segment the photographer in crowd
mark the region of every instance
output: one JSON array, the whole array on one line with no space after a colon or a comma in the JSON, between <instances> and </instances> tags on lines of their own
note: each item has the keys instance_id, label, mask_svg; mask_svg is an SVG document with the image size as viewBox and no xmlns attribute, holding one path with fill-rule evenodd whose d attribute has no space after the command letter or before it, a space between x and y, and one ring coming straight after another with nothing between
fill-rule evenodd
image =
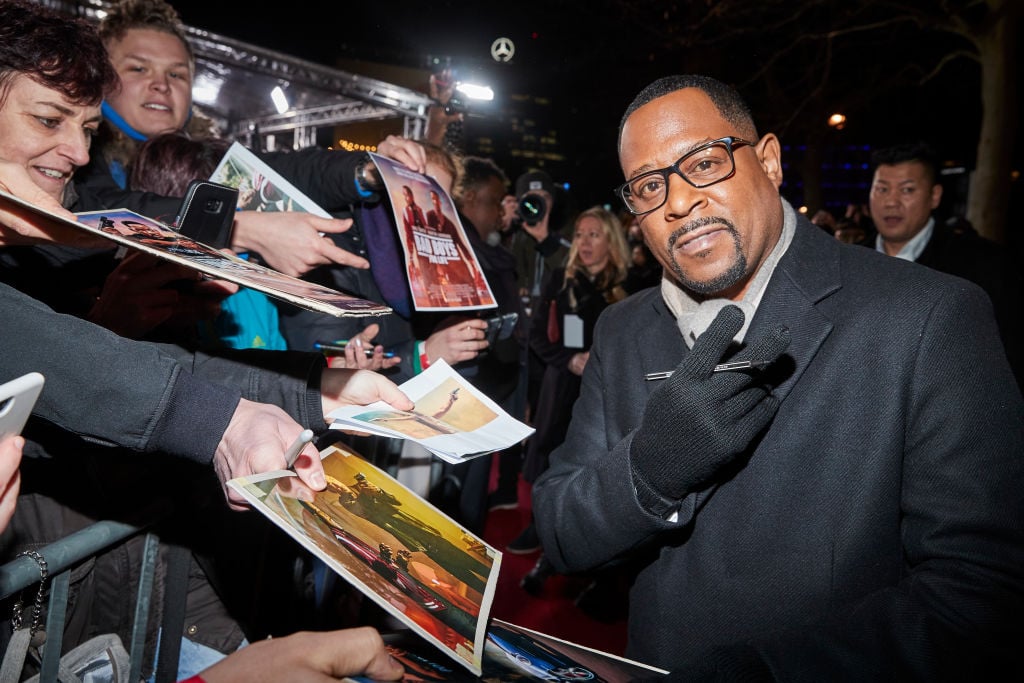
<instances>
[{"instance_id":1,"label":"photographer in crowd","mask_svg":"<svg viewBox=\"0 0 1024 683\"><path fill-rule=\"evenodd\" d=\"M511 248L516 257L517 282L521 296L528 296L533 303L539 295L546 273L565 265L571 243L561 235L559 230L551 225L555 203L555 185L547 172L537 170L523 174L516 180L515 193L518 204L516 226L522 230L512 237Z\"/></svg>"}]
</instances>

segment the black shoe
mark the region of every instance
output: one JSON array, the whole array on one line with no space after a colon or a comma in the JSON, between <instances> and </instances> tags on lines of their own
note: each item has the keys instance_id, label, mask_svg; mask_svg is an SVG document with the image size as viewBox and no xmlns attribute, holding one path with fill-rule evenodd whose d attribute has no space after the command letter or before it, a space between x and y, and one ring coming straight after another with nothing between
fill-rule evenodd
<instances>
[{"instance_id":1,"label":"black shoe","mask_svg":"<svg viewBox=\"0 0 1024 683\"><path fill-rule=\"evenodd\" d=\"M518 506L518 496L516 490L506 491L499 489L488 494L487 501L489 511L509 509L516 509Z\"/></svg>"},{"instance_id":2,"label":"black shoe","mask_svg":"<svg viewBox=\"0 0 1024 683\"><path fill-rule=\"evenodd\" d=\"M535 597L540 597L547 579L555 573L554 568L542 553L534 566L520 581L520 585L526 592Z\"/></svg>"},{"instance_id":3,"label":"black shoe","mask_svg":"<svg viewBox=\"0 0 1024 683\"><path fill-rule=\"evenodd\" d=\"M531 522L521 533L505 547L508 553L524 555L539 551L541 546L534 524Z\"/></svg>"}]
</instances>

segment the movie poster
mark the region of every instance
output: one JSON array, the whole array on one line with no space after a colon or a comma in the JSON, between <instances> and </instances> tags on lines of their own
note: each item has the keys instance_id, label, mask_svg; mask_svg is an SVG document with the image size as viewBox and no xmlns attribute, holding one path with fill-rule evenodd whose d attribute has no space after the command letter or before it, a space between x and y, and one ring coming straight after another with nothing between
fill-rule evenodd
<instances>
[{"instance_id":1,"label":"movie poster","mask_svg":"<svg viewBox=\"0 0 1024 683\"><path fill-rule=\"evenodd\" d=\"M471 310L496 307L496 302L468 240L451 198L432 178L412 171L388 158L371 154L391 201L415 308L420 311Z\"/></svg>"}]
</instances>

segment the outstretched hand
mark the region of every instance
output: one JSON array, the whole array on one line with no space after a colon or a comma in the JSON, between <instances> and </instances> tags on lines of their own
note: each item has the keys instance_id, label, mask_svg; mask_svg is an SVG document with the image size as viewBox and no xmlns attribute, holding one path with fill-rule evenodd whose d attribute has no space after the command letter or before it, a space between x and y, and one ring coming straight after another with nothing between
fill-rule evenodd
<instances>
[{"instance_id":1,"label":"outstretched hand","mask_svg":"<svg viewBox=\"0 0 1024 683\"><path fill-rule=\"evenodd\" d=\"M23 437L16 435L0 436L0 531L4 530L13 515L20 489L20 473L19 469L23 447L25 442Z\"/></svg>"},{"instance_id":2,"label":"outstretched hand","mask_svg":"<svg viewBox=\"0 0 1024 683\"><path fill-rule=\"evenodd\" d=\"M778 401L760 380L762 374L757 371L714 372L715 366L723 360L745 319L737 306L726 306L719 313L706 332L700 336L671 376L649 398L639 428L634 435L630 450L633 473L641 482L666 498L677 500L694 491L707 486L716 473L743 453L758 434L767 427L778 408ZM773 364L791 343L789 329L780 326L750 343L728 361L758 360Z\"/></svg>"},{"instance_id":3,"label":"outstretched hand","mask_svg":"<svg viewBox=\"0 0 1024 683\"><path fill-rule=\"evenodd\" d=\"M379 324L372 323L357 334L350 337L342 355L328 356L328 365L332 368L341 368L375 370L388 369L400 363L402 358L395 356L388 358L384 356L384 347L373 342L379 332ZM372 355L366 354L367 349Z\"/></svg>"},{"instance_id":4,"label":"outstretched hand","mask_svg":"<svg viewBox=\"0 0 1024 683\"><path fill-rule=\"evenodd\" d=\"M235 230L232 240L232 248L238 251L251 251L259 254L265 262L273 268L287 275L299 277L319 266L332 263L364 269L370 268L367 260L338 247L326 233L343 233L353 225L351 219L328 219L301 212L273 212L239 211L236 216Z\"/></svg>"},{"instance_id":5,"label":"outstretched hand","mask_svg":"<svg viewBox=\"0 0 1024 683\"><path fill-rule=\"evenodd\" d=\"M101 293L87 316L89 320L127 338L139 338L168 320L179 326L190 327L200 320L214 318L219 311L222 299L238 291L238 285L222 280L197 279L201 275L193 270L142 252L134 252L127 255L106 278ZM189 287L173 288L171 283L189 283Z\"/></svg>"},{"instance_id":6,"label":"outstretched hand","mask_svg":"<svg viewBox=\"0 0 1024 683\"><path fill-rule=\"evenodd\" d=\"M218 446L214 458L214 468L223 488L230 507L235 510L247 510L248 505L244 498L225 484L231 479L286 468L285 452L302 432L303 428L279 407L241 399ZM313 444L307 443L294 464L293 469L302 481L314 490L323 490L327 484L318 452Z\"/></svg>"},{"instance_id":7,"label":"outstretched hand","mask_svg":"<svg viewBox=\"0 0 1024 683\"><path fill-rule=\"evenodd\" d=\"M427 164L426 151L421 144L413 140L399 136L389 135L377 145L377 154L391 159L418 173L425 174L427 170Z\"/></svg>"},{"instance_id":8,"label":"outstretched hand","mask_svg":"<svg viewBox=\"0 0 1024 683\"><path fill-rule=\"evenodd\" d=\"M279 407L241 399L214 455L214 468L221 482L230 507L236 510L244 510L248 507L245 499L225 484L231 479L286 468L285 452L303 431L302 427ZM324 369L321 378L322 403L325 415L336 408L351 405L366 405L379 401L387 402L397 410L411 410L414 404L394 383L376 372L364 370ZM292 468L302 482L314 491L324 490L326 484L324 470L315 445L307 442Z\"/></svg>"},{"instance_id":9,"label":"outstretched hand","mask_svg":"<svg viewBox=\"0 0 1024 683\"><path fill-rule=\"evenodd\" d=\"M12 204L0 206L0 246L27 245L52 242L82 247L107 247L111 243L107 239L62 223L45 218L36 213ZM0 160L0 189L32 205L71 220L77 220L74 214L62 207L59 202L34 183L24 166L12 162Z\"/></svg>"},{"instance_id":10,"label":"outstretched hand","mask_svg":"<svg viewBox=\"0 0 1024 683\"><path fill-rule=\"evenodd\" d=\"M392 381L376 372L365 370L327 368L321 374L321 390L324 415L340 407L352 405L366 405L379 401L385 401L397 410L411 410L415 405Z\"/></svg>"},{"instance_id":11,"label":"outstretched hand","mask_svg":"<svg viewBox=\"0 0 1024 683\"><path fill-rule=\"evenodd\" d=\"M351 676L363 676L375 680L399 680L404 672L403 666L389 655L379 634L373 628L364 627L323 633L301 632L286 637L257 641L233 653L199 674L206 683L226 683L240 681L251 683L276 683L283 680L292 683L317 683L339 680Z\"/></svg>"},{"instance_id":12,"label":"outstretched hand","mask_svg":"<svg viewBox=\"0 0 1024 683\"><path fill-rule=\"evenodd\" d=\"M425 344L428 359L431 364L442 358L450 365L476 358L480 352L489 346L485 338L487 325L486 321L478 318L469 318L458 316L452 316L441 322L438 329L426 339Z\"/></svg>"}]
</instances>

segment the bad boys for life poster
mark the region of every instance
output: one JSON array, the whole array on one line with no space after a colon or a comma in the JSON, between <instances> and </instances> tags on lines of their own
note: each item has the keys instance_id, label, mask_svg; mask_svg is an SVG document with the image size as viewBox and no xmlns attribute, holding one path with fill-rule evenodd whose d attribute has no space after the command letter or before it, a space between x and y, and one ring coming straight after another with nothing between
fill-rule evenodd
<instances>
[{"instance_id":1,"label":"bad boys for life poster","mask_svg":"<svg viewBox=\"0 0 1024 683\"><path fill-rule=\"evenodd\" d=\"M496 302L459 219L453 202L444 189L432 178L415 172L385 157L371 154L390 199L405 259L405 265L415 308L420 311L469 310L493 308Z\"/></svg>"}]
</instances>

